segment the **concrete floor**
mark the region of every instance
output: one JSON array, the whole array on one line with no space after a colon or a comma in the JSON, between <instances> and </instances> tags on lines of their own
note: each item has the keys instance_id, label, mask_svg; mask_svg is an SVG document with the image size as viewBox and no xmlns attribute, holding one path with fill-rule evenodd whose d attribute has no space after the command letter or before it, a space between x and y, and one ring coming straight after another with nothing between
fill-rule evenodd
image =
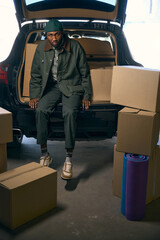
<instances>
[{"instance_id":1,"label":"concrete floor","mask_svg":"<svg viewBox=\"0 0 160 240\"><path fill-rule=\"evenodd\" d=\"M9 230L0 224L0 240L8 240L12 239L17 240L50 240L54 239L59 240L138 240L160 240L160 199L148 204L146 208L146 215L144 219L140 221L129 221L120 212L121 199L112 195L113 158L113 149L116 142L116 138L111 139L102 141L81 142L77 142L73 157L74 169L74 175L73 179L67 182L61 179L60 175L63 164L65 152L64 147L64 142L54 141L49 141L49 153L53 156L54 160L51 167L58 171L58 203L57 208L33 220L14 231ZM24 138L21 148L18 150L12 148L8 149L8 169L15 168L33 161L39 162L40 151L35 139L30 139Z\"/></svg>"}]
</instances>

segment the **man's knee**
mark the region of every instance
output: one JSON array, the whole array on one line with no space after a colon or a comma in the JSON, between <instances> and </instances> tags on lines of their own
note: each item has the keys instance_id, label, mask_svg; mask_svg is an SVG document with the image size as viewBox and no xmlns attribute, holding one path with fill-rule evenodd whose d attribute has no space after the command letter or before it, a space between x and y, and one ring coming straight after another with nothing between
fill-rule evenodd
<instances>
[{"instance_id":1,"label":"man's knee","mask_svg":"<svg viewBox=\"0 0 160 240\"><path fill-rule=\"evenodd\" d=\"M63 117L66 118L66 117L71 118L75 118L77 116L78 110L79 109L77 109L68 108L64 110L63 113Z\"/></svg>"},{"instance_id":2,"label":"man's knee","mask_svg":"<svg viewBox=\"0 0 160 240\"><path fill-rule=\"evenodd\" d=\"M39 107L37 107L36 110L36 115L40 115L44 113L44 110Z\"/></svg>"},{"instance_id":3,"label":"man's knee","mask_svg":"<svg viewBox=\"0 0 160 240\"><path fill-rule=\"evenodd\" d=\"M47 110L39 107L36 109L36 116L37 120L40 119L45 119L43 118L48 119L49 114Z\"/></svg>"}]
</instances>

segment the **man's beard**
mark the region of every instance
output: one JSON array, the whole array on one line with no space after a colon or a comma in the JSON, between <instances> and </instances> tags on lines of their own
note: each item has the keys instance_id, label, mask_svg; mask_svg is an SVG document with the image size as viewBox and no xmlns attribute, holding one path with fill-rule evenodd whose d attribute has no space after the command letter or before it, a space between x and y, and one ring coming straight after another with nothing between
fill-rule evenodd
<instances>
[{"instance_id":1,"label":"man's beard","mask_svg":"<svg viewBox=\"0 0 160 240\"><path fill-rule=\"evenodd\" d=\"M65 40L65 39L63 34L60 40L60 41L57 46L52 46L57 50L61 50L63 48Z\"/></svg>"}]
</instances>

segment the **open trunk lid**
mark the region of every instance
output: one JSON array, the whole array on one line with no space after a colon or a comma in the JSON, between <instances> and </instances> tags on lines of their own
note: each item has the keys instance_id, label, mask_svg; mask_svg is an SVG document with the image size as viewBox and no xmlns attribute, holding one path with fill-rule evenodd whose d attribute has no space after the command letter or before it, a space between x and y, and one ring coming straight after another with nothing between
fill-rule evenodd
<instances>
[{"instance_id":1,"label":"open trunk lid","mask_svg":"<svg viewBox=\"0 0 160 240\"><path fill-rule=\"evenodd\" d=\"M123 26L125 18L125 14L126 10L127 0L66 0L13 0L15 5L16 10L17 18L20 24L26 21L33 20L47 19L51 18L64 19L81 19L98 20L102 20L113 21L119 23Z\"/></svg>"}]
</instances>

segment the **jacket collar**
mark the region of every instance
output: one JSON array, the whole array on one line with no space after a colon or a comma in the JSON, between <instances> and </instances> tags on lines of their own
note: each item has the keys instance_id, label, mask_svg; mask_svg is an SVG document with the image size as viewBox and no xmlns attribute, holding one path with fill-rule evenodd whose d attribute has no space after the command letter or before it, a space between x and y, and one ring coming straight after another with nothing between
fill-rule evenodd
<instances>
[{"instance_id":1,"label":"jacket collar","mask_svg":"<svg viewBox=\"0 0 160 240\"><path fill-rule=\"evenodd\" d=\"M61 51L59 52L63 52L64 50L68 50L66 51L70 52L70 40L67 35L64 34L63 36L65 39L64 44ZM47 38L46 40L44 50L46 52L52 50L53 50L53 47Z\"/></svg>"}]
</instances>

